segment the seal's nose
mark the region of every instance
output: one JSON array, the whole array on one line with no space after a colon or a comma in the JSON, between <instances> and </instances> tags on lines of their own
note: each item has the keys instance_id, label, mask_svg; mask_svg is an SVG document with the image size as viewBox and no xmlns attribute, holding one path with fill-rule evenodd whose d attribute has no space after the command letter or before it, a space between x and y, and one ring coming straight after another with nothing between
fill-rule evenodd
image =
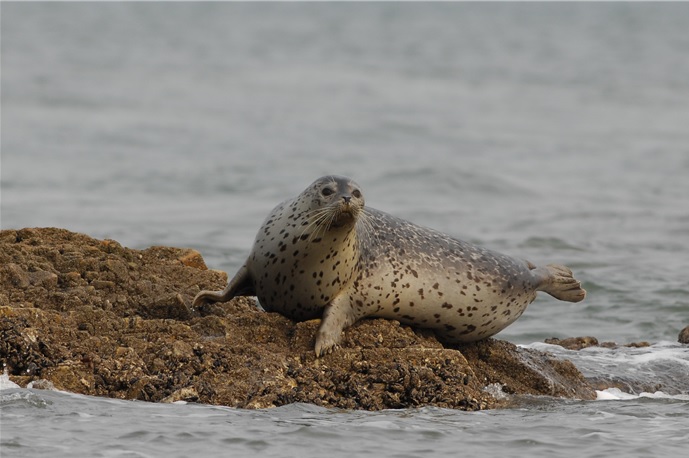
<instances>
[{"instance_id":1,"label":"seal's nose","mask_svg":"<svg viewBox=\"0 0 689 458\"><path fill-rule=\"evenodd\" d=\"M351 196L347 195L342 197L345 203L345 204L349 204L351 200Z\"/></svg>"}]
</instances>

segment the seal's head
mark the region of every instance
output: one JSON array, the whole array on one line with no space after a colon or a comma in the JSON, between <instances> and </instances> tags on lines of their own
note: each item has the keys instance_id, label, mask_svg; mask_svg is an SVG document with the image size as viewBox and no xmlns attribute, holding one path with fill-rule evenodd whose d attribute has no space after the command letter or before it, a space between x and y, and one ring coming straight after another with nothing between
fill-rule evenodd
<instances>
[{"instance_id":1,"label":"seal's head","mask_svg":"<svg viewBox=\"0 0 689 458\"><path fill-rule=\"evenodd\" d=\"M307 188L304 193L309 194L311 203L309 218L309 223L317 228L315 232L321 231L325 232L333 228L339 228L350 229L354 227L364 208L364 197L358 184L349 178L340 176L330 175L318 179Z\"/></svg>"}]
</instances>

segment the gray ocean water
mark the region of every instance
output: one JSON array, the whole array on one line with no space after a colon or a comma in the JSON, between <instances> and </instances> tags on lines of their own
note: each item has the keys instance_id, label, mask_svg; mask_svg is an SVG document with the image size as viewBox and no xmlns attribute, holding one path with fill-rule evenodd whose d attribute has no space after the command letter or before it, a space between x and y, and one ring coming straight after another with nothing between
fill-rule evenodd
<instances>
[{"instance_id":1,"label":"gray ocean water","mask_svg":"<svg viewBox=\"0 0 689 458\"><path fill-rule=\"evenodd\" d=\"M1 3L0 8L2 126L0 227L58 226L139 248L162 244L196 248L210 267L234 273L248 253L256 231L271 208L326 173L349 175L361 184L368 205L537 264L557 261L571 266L590 294L577 306L541 297L499 338L570 357L585 374L658 381L659 393L602 392L599 401L581 402L525 398L512 410L468 413L428 408L374 413L338 411L298 405L258 412L197 405L156 405L17 388L0 377L0 455L5 456L102 456L106 457L211 456L395 456L520 455L538 457L682 456L689 446L689 349L674 342L689 318L689 4L616 3L610 4L320 3L259 4L241 3ZM625 343L644 339L655 344L645 349L590 349L576 354L540 343L546 338L584 335Z\"/></svg>"}]
</instances>

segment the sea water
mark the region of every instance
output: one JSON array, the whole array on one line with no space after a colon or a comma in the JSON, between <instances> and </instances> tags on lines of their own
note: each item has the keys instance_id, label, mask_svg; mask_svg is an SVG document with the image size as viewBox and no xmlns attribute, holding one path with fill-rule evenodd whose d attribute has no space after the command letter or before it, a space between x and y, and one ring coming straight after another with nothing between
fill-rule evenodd
<instances>
[{"instance_id":1,"label":"sea water","mask_svg":"<svg viewBox=\"0 0 689 458\"><path fill-rule=\"evenodd\" d=\"M469 413L430 408L369 413L293 405L258 412L189 404L164 405L96 398L12 386L6 376L0 385L0 455L5 456L180 456L201 455L321 456L518 455L541 456L681 456L689 445L689 350L676 342L678 332L689 323L689 39L689 4L654 4L234 3L1 3L0 8L2 126L0 227L56 226L116 240L134 249L163 244L198 249L210 267L234 273L248 254L256 231L274 204L295 195L322 174L348 174L359 182L370 206L481 245L540 264L556 262L570 266L589 292L585 302L573 305L542 296L499 338L571 359L586 376L628 380L630 386L658 386L649 392L606 390L593 402L524 397L508 410ZM651 347L569 351L542 343L546 338L584 335L621 343L649 340Z\"/></svg>"}]
</instances>

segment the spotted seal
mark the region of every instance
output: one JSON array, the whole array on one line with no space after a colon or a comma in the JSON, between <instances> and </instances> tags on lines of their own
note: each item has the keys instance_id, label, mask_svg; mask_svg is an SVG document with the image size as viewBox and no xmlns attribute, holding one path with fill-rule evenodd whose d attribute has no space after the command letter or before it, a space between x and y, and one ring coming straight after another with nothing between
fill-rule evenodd
<instances>
[{"instance_id":1,"label":"spotted seal","mask_svg":"<svg viewBox=\"0 0 689 458\"><path fill-rule=\"evenodd\" d=\"M317 180L296 197L279 204L269 215L259 230L251 252L244 264L222 292L202 291L193 299L194 308L208 302L226 301L244 295L256 296L263 308L300 321L321 317L322 321L316 337L315 351L318 356L329 353L340 340L344 329L363 317L379 317L398 320L412 326L433 329L440 339L450 344L475 341L494 335L515 321L535 298L537 291L543 291L560 300L578 302L584 299L586 293L567 267L552 264L539 268L529 262L485 249L365 206L364 197L358 184L346 177L326 176Z\"/></svg>"}]
</instances>

